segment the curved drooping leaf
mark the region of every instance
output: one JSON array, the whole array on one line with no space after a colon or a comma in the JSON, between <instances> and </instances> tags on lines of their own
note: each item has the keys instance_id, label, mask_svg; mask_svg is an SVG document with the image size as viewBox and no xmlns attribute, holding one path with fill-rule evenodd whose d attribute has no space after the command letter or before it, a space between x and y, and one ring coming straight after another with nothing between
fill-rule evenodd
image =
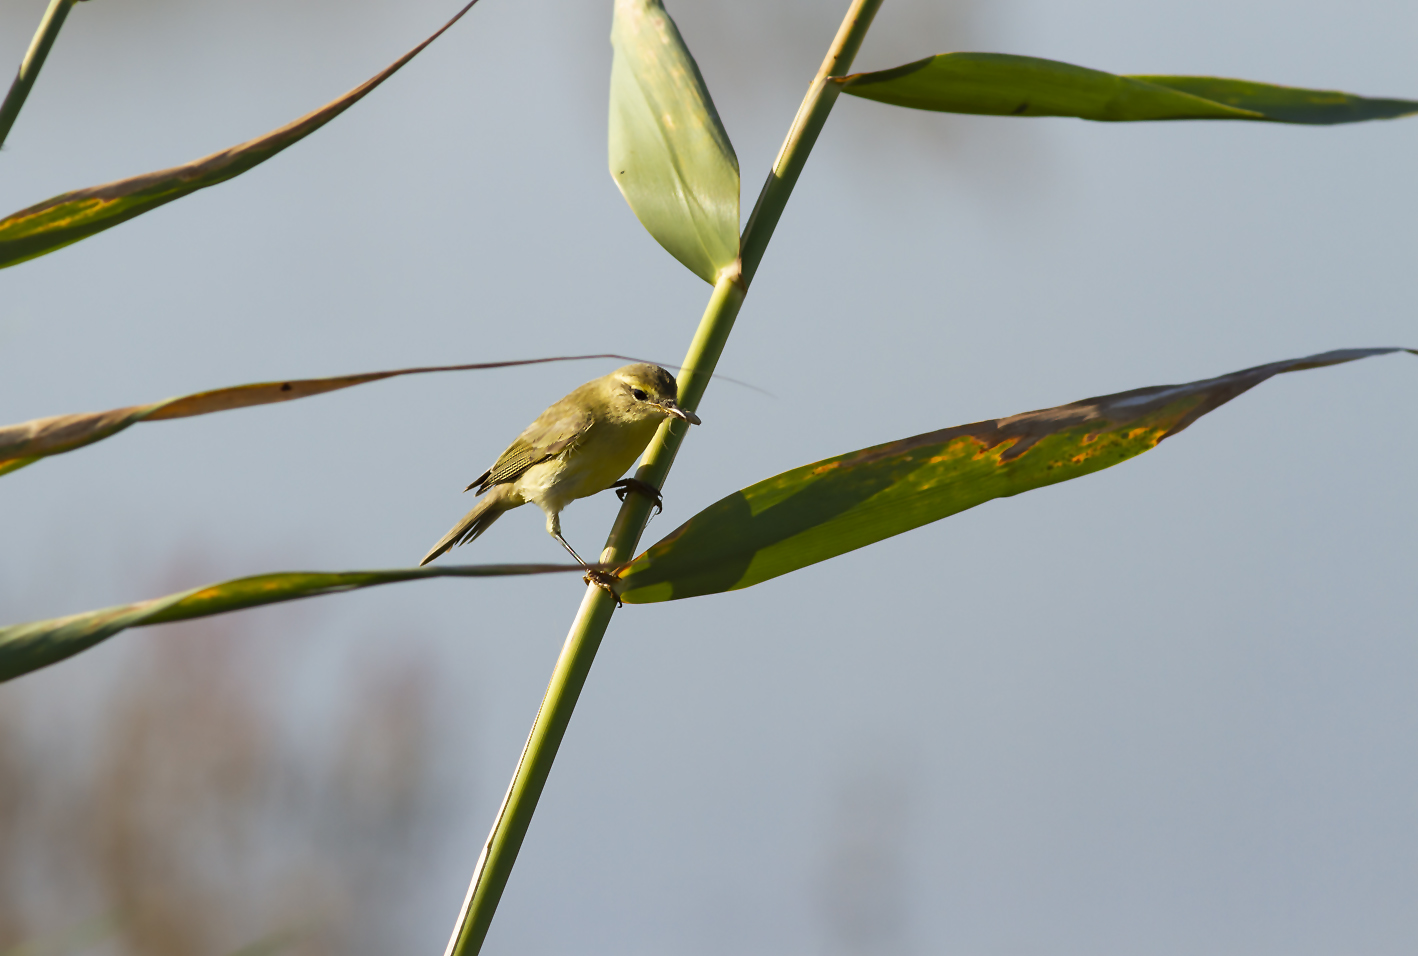
<instances>
[{"instance_id":1,"label":"curved drooping leaf","mask_svg":"<svg viewBox=\"0 0 1418 956\"><path fill-rule=\"evenodd\" d=\"M6 681L74 655L128 628L180 621L249 608L405 581L441 577L480 577L511 576L563 572L585 572L577 565L513 564L433 567L344 572L279 572L231 580L196 588L163 597L53 619L0 627L0 681Z\"/></svg>"},{"instance_id":2,"label":"curved drooping leaf","mask_svg":"<svg viewBox=\"0 0 1418 956\"><path fill-rule=\"evenodd\" d=\"M257 138L183 165L60 195L0 219L0 268L12 266L62 248L196 191L231 179L267 160L317 130L363 98L457 22L478 0L471 0L440 29L374 77L310 114Z\"/></svg>"},{"instance_id":3,"label":"curved drooping leaf","mask_svg":"<svg viewBox=\"0 0 1418 956\"><path fill-rule=\"evenodd\" d=\"M1122 76L1040 58L989 53L947 53L886 70L839 78L844 93L905 107L955 113L1026 116L1067 116L1099 121L1142 121L1196 119L1229 119L1325 125L1404 116L1418 111L1418 101L1366 98L1340 92L1311 90L1222 78L1179 76Z\"/></svg>"},{"instance_id":4,"label":"curved drooping leaf","mask_svg":"<svg viewBox=\"0 0 1418 956\"><path fill-rule=\"evenodd\" d=\"M14 471L45 457L71 451L111 436L140 421L167 420L298 399L394 377L435 372L475 370L593 359L613 359L634 362L643 360L607 353L431 367L420 367L323 378L245 384L172 398L157 402L102 411L46 417L0 428L0 476Z\"/></svg>"},{"instance_id":5,"label":"curved drooping leaf","mask_svg":"<svg viewBox=\"0 0 1418 956\"><path fill-rule=\"evenodd\" d=\"M738 260L740 182L737 158L697 66L660 0L616 0L611 38L614 50L611 84L609 128L609 170L634 213L657 242L694 273L713 284L721 270Z\"/></svg>"},{"instance_id":6,"label":"curved drooping leaf","mask_svg":"<svg viewBox=\"0 0 1418 956\"><path fill-rule=\"evenodd\" d=\"M622 574L621 598L628 603L649 603L744 588L901 533L989 501L1089 474L1143 453L1216 408L1275 375L1407 350L1389 348L1339 351L1265 365L1189 384L1138 389L991 421L954 427L856 451L785 472L728 496L698 514L634 560Z\"/></svg>"}]
</instances>

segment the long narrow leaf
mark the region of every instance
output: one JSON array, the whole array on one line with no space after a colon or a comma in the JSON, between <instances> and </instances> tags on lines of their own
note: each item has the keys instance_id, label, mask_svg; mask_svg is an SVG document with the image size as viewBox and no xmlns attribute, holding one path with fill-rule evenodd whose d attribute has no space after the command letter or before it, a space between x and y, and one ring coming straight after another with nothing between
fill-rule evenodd
<instances>
[{"instance_id":1,"label":"long narrow leaf","mask_svg":"<svg viewBox=\"0 0 1418 956\"><path fill-rule=\"evenodd\" d=\"M989 501L1090 474L1145 452L1205 414L1277 374L1325 366L1406 350L1389 348L1338 351L1261 366L1190 384L1139 389L1001 419L954 427L860 450L785 472L726 497L695 516L637 558L623 574L622 598L628 603L649 603L744 588L896 535Z\"/></svg>"},{"instance_id":2,"label":"long narrow leaf","mask_svg":"<svg viewBox=\"0 0 1418 956\"><path fill-rule=\"evenodd\" d=\"M152 403L96 412L46 417L0 428L0 475L7 474L45 457L70 451L109 437L138 422L174 419L309 397L375 381L412 374L486 369L592 359L642 360L608 353L432 367L420 367L323 378L245 384L172 398Z\"/></svg>"},{"instance_id":3,"label":"long narrow leaf","mask_svg":"<svg viewBox=\"0 0 1418 956\"><path fill-rule=\"evenodd\" d=\"M694 273L712 284L721 270L738 260L740 182L737 158L695 62L660 0L616 0L611 40L614 48L609 119L609 170L632 210L656 241Z\"/></svg>"},{"instance_id":4,"label":"long narrow leaf","mask_svg":"<svg viewBox=\"0 0 1418 956\"><path fill-rule=\"evenodd\" d=\"M1266 121L1306 125L1334 125L1372 120L1397 118L1418 112L1418 102L1399 99L1363 97L1338 91L1315 90L1232 79L1198 76L1142 75L1131 79L1173 89L1235 108L1260 113Z\"/></svg>"},{"instance_id":5,"label":"long narrow leaf","mask_svg":"<svg viewBox=\"0 0 1418 956\"><path fill-rule=\"evenodd\" d=\"M514 564L502 565L451 566L344 572L281 572L230 580L148 600L64 617L0 627L0 681L6 681L77 654L126 629L221 614L242 609L406 581L440 577L489 577L584 571L577 565Z\"/></svg>"},{"instance_id":6,"label":"long narrow leaf","mask_svg":"<svg viewBox=\"0 0 1418 956\"><path fill-rule=\"evenodd\" d=\"M889 70L852 75L838 80L846 93L899 106L954 113L1024 116L1067 116L1099 121L1142 121L1196 119L1229 119L1325 125L1404 116L1418 111L1418 102L1394 99L1371 99L1339 92L1302 89L1223 78L1176 76L1121 76L1046 59L1002 54L950 53L927 58Z\"/></svg>"},{"instance_id":7,"label":"long narrow leaf","mask_svg":"<svg viewBox=\"0 0 1418 956\"><path fill-rule=\"evenodd\" d=\"M478 0L470 0L450 21L379 74L312 113L260 137L183 165L60 195L0 219L0 268L8 267L69 245L196 191L236 177L306 137L355 104L414 57L461 18Z\"/></svg>"}]
</instances>

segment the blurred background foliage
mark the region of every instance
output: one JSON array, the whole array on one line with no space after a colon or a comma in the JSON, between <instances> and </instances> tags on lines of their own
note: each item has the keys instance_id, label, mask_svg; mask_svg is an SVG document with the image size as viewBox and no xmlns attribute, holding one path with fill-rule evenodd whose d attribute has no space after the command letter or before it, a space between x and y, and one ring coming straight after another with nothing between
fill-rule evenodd
<instances>
[{"instance_id":1,"label":"blurred background foliage","mask_svg":"<svg viewBox=\"0 0 1418 956\"><path fill-rule=\"evenodd\" d=\"M241 617L224 617L171 627L135 648L83 703L96 720L77 724L69 701L41 698L20 685L0 704L0 952L22 956L82 952L159 956L241 952L388 953L400 948L392 917L417 897L416 859L433 848L453 806L439 795L432 767L433 680L419 662L386 655L349 661L339 698L294 712L261 670L252 646L271 642Z\"/></svg>"}]
</instances>

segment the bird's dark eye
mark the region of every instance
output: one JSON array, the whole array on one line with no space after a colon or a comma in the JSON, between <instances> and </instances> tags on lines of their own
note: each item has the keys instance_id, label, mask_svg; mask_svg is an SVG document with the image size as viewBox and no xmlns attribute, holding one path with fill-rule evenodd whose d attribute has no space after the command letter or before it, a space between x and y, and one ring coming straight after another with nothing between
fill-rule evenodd
<instances>
[{"instance_id":1,"label":"bird's dark eye","mask_svg":"<svg viewBox=\"0 0 1418 956\"><path fill-rule=\"evenodd\" d=\"M642 390L634 387L631 391L632 396L639 401L643 401L647 399L647 394Z\"/></svg>"}]
</instances>

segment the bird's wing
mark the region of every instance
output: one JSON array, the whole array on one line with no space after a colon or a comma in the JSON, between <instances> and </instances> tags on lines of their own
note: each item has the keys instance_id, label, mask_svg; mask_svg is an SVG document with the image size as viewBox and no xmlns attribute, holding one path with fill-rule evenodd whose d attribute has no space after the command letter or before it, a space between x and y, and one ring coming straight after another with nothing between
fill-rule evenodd
<instances>
[{"instance_id":1,"label":"bird's wing","mask_svg":"<svg viewBox=\"0 0 1418 956\"><path fill-rule=\"evenodd\" d=\"M477 486L479 495L496 484L514 481L534 465L556 457L572 445L590 429L594 417L589 409L569 409L553 406L524 431L502 454L491 468L469 487Z\"/></svg>"}]
</instances>

